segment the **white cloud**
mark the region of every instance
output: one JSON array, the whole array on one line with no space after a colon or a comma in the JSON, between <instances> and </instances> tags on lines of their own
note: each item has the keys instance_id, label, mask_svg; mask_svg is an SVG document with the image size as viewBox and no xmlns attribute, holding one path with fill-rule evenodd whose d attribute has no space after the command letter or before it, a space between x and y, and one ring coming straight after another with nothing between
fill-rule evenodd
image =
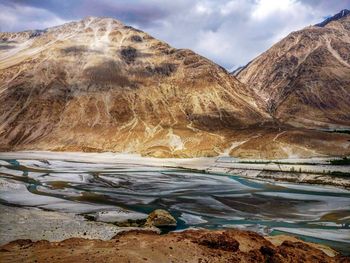
<instances>
[{"instance_id":1,"label":"white cloud","mask_svg":"<svg viewBox=\"0 0 350 263\"><path fill-rule=\"evenodd\" d=\"M212 8L210 3L208 2L200 2L196 4L194 9L197 14L202 15L208 15L212 14L213 9Z\"/></svg>"},{"instance_id":2,"label":"white cloud","mask_svg":"<svg viewBox=\"0 0 350 263\"><path fill-rule=\"evenodd\" d=\"M231 0L219 6L220 12L222 15L227 16L238 12L242 14L250 12L251 7L250 6L246 0Z\"/></svg>"},{"instance_id":3,"label":"white cloud","mask_svg":"<svg viewBox=\"0 0 350 263\"><path fill-rule=\"evenodd\" d=\"M295 8L295 4L296 5L300 4L294 0L277 0L279 1L273 0L258 0L256 4L256 7L252 14L253 19L258 19L258 20L267 18L268 17L275 14L275 13L284 12Z\"/></svg>"},{"instance_id":4,"label":"white cloud","mask_svg":"<svg viewBox=\"0 0 350 263\"><path fill-rule=\"evenodd\" d=\"M198 38L199 40L194 48L196 50L200 53L205 53L209 54L213 57L219 57L223 58L226 53L230 52L231 46L227 37L219 32L207 31L203 31L199 33Z\"/></svg>"},{"instance_id":5,"label":"white cloud","mask_svg":"<svg viewBox=\"0 0 350 263\"><path fill-rule=\"evenodd\" d=\"M0 31L13 31L33 29L41 29L65 23L67 21L60 18L56 15L44 9L34 7L18 5L14 5L8 6L0 4L1 15L0 16Z\"/></svg>"},{"instance_id":6,"label":"white cloud","mask_svg":"<svg viewBox=\"0 0 350 263\"><path fill-rule=\"evenodd\" d=\"M332 14L340 10L326 10L316 8L306 1L296 0L221 0L212 1L198 0L193 0L190 5L183 5L178 9L173 9L168 16L161 19L167 23L154 23L146 27L139 26L155 36L168 42L174 46L180 48L190 48L199 53L230 69L245 64L291 32L321 21L326 14Z\"/></svg>"},{"instance_id":7,"label":"white cloud","mask_svg":"<svg viewBox=\"0 0 350 263\"><path fill-rule=\"evenodd\" d=\"M323 20L325 16L331 15L345 8L350 8L350 0L213 0L96 0L46 0L41 2L36 0L0 0L0 30L13 31L27 29L39 29L64 23L65 20L78 19L88 15L101 16L111 16L122 20L127 24L135 26L178 48L189 48L227 68L237 67L245 64L292 31L314 24Z\"/></svg>"}]
</instances>

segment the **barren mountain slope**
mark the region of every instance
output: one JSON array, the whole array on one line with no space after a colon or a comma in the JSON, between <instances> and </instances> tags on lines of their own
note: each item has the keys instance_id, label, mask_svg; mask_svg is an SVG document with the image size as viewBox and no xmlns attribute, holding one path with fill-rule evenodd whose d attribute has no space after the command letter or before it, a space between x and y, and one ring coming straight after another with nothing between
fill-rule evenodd
<instances>
[{"instance_id":1,"label":"barren mountain slope","mask_svg":"<svg viewBox=\"0 0 350 263\"><path fill-rule=\"evenodd\" d=\"M121 151L172 151L195 147L200 151L203 143L222 147L226 142L218 135L211 133L221 130L246 127L267 117L266 113L256 110L254 94L232 77L222 68L189 50L178 50L140 31L124 25L116 20L105 18L91 18L42 31L31 31L19 33L4 33L0 35L2 40L0 58L0 121L1 145L16 148L38 148L65 149L68 145L79 148ZM203 145L207 149L213 148Z\"/></svg>"},{"instance_id":2,"label":"barren mountain slope","mask_svg":"<svg viewBox=\"0 0 350 263\"><path fill-rule=\"evenodd\" d=\"M297 127L320 128L328 128L332 129L350 127L350 15L345 10L324 22L292 33L250 63L237 74L237 78L258 92L265 101L267 109L274 118Z\"/></svg>"},{"instance_id":3,"label":"barren mountain slope","mask_svg":"<svg viewBox=\"0 0 350 263\"><path fill-rule=\"evenodd\" d=\"M277 158L293 156L344 155L350 152L349 135L313 134L308 131L296 131L271 123L271 119L254 91L242 84L221 67L189 50L175 49L143 32L125 25L114 19L90 17L78 22L74 22L42 31L29 31L17 33L0 33L0 150L42 150L135 152L147 155L162 157L212 156L224 153L244 157L260 157ZM308 146L303 138L310 138Z\"/></svg>"}]
</instances>

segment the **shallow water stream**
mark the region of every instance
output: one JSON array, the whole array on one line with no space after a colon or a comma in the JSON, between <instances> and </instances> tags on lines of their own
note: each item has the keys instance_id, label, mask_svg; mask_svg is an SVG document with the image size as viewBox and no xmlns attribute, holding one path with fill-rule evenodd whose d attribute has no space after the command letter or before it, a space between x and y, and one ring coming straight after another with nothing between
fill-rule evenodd
<instances>
[{"instance_id":1,"label":"shallow water stream","mask_svg":"<svg viewBox=\"0 0 350 263\"><path fill-rule=\"evenodd\" d=\"M257 231L266 234L291 233L309 241L325 243L349 255L350 247L350 191L330 187L254 181L237 176L231 176L203 173L182 169L158 167L133 164L108 164L51 160L19 160L1 159L0 164L0 177L2 184L0 191L0 203L28 207L37 207L49 210L79 213L89 213L99 211L110 211L118 207L136 212L147 213L158 208L166 209L176 217L179 223L178 229L193 227L213 228L236 227Z\"/></svg>"}]
</instances>

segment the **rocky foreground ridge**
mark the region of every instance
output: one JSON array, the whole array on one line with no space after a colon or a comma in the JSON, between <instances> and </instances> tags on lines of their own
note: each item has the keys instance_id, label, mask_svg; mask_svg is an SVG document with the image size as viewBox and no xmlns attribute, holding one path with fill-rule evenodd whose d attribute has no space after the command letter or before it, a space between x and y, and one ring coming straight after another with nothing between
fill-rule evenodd
<instances>
[{"instance_id":1,"label":"rocky foreground ridge","mask_svg":"<svg viewBox=\"0 0 350 263\"><path fill-rule=\"evenodd\" d=\"M265 238L253 232L236 230L222 230L218 231L198 230L189 230L182 232L159 235L153 232L137 231L124 232L107 241L72 238L59 242L20 240L15 241L0 247L0 256L1 262L118 262L189 262L231 262L269 262L273 263L292 262L325 262L329 263L342 262L350 262L350 258L338 255L332 250L326 247L301 241L292 237L280 236Z\"/></svg>"},{"instance_id":2,"label":"rocky foreground ridge","mask_svg":"<svg viewBox=\"0 0 350 263\"><path fill-rule=\"evenodd\" d=\"M266 110L266 101L260 98L267 88L252 89L249 83L243 84L221 67L189 50L175 49L143 32L109 18L89 17L83 20L43 30L14 33L0 33L0 149L8 151L21 150L88 151L138 152L144 155L160 157L186 157L228 155L239 157L270 158L304 157L326 155L346 155L350 153L350 135L307 130L286 118L279 118L278 111ZM344 102L348 99L347 72L344 63L336 61L337 65L331 71L336 70L340 85L336 85L322 100L329 100L327 112L319 110L312 112L309 107L303 106L293 116L301 112L305 118L322 119L332 115L332 123L347 124L349 103ZM306 105L314 105L314 96L310 96ZM284 90L277 90L277 94L286 94ZM257 73L259 79L267 74ZM287 107L295 113L295 107ZM336 82L331 74L330 81Z\"/></svg>"},{"instance_id":3,"label":"rocky foreground ridge","mask_svg":"<svg viewBox=\"0 0 350 263\"><path fill-rule=\"evenodd\" d=\"M155 210L148 215L135 213L126 214L116 210L107 212L103 211L85 214L85 218L90 217L87 222L82 216L54 211L44 211L39 209L23 208L0 205L1 213L0 222L8 231L0 233L0 262L122 262L208 262L291 262L344 262L350 262L348 257L342 255L333 249L325 245L305 242L292 236L283 235L271 236L262 236L255 232L235 229L207 230L200 228L160 235L160 230L165 231L175 228L177 223L175 218L167 211L159 209ZM347 252L345 246L343 252Z\"/></svg>"}]
</instances>

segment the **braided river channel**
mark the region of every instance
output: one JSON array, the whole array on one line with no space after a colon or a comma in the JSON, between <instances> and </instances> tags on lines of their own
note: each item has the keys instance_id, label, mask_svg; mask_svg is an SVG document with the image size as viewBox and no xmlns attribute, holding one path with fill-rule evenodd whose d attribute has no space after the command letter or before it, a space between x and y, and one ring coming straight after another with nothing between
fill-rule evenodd
<instances>
[{"instance_id":1,"label":"braided river channel","mask_svg":"<svg viewBox=\"0 0 350 263\"><path fill-rule=\"evenodd\" d=\"M211 229L228 228L240 228L259 232L266 235L287 234L297 236L305 240L328 245L346 254L350 252L350 190L322 186L252 180L233 175L211 174L194 170L129 163L113 164L109 163L54 160L26 160L0 158L0 179L3 185L0 191L0 203L8 206L33 207L46 210L82 214L119 209L146 214L159 208L169 211L178 221L177 231L188 228L207 228Z\"/></svg>"}]
</instances>

